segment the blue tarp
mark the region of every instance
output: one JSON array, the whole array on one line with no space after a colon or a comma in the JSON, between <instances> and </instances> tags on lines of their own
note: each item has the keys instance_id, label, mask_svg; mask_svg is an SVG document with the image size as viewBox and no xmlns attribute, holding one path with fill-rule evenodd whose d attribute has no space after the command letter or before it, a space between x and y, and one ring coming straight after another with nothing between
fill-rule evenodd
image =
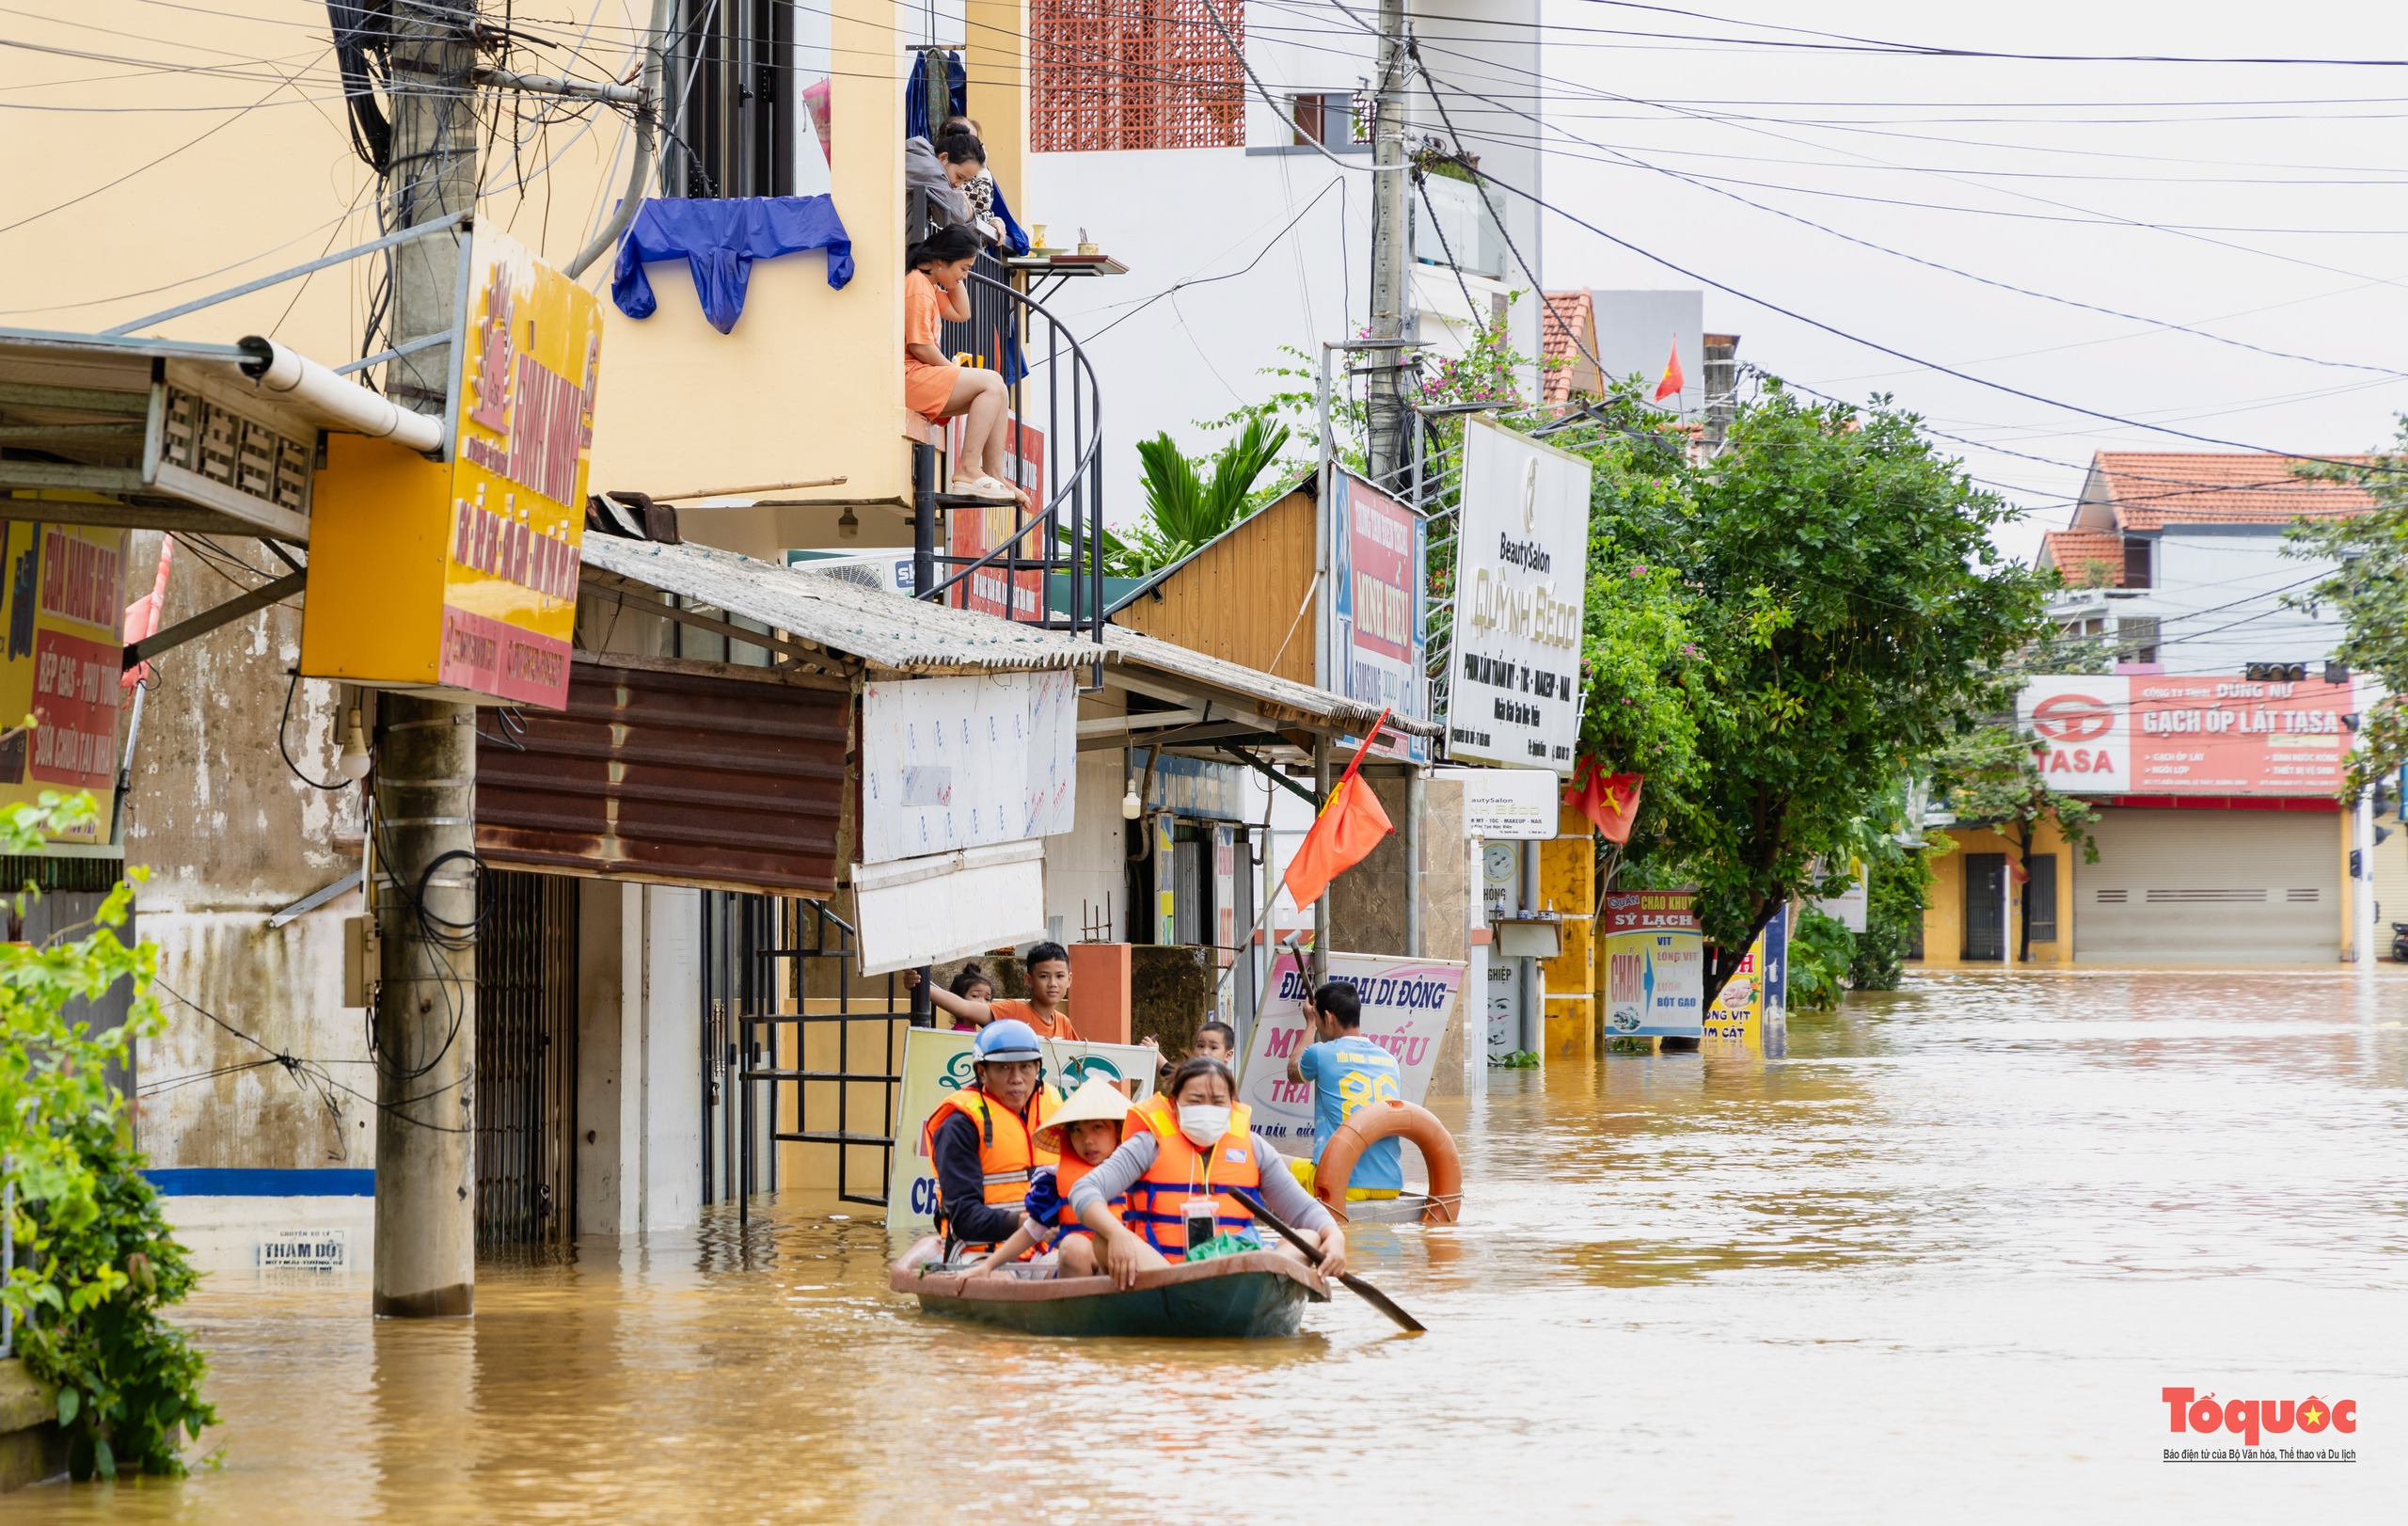
<instances>
[{"instance_id":1,"label":"blue tarp","mask_svg":"<svg viewBox=\"0 0 2408 1526\"><path fill-rule=\"evenodd\" d=\"M647 199L621 240L610 292L619 310L633 319L648 318L658 305L644 269L645 262L683 258L688 261L705 316L721 334L731 332L743 310L752 261L825 248L829 286L841 290L854 274L850 242L830 196Z\"/></svg>"},{"instance_id":2,"label":"blue tarp","mask_svg":"<svg viewBox=\"0 0 2408 1526\"><path fill-rule=\"evenodd\" d=\"M1004 226L1006 236L1005 247L1010 255L1024 256L1030 252L1031 241L1027 233L1014 217L1006 202L1002 187L999 183L993 189L992 210Z\"/></svg>"}]
</instances>

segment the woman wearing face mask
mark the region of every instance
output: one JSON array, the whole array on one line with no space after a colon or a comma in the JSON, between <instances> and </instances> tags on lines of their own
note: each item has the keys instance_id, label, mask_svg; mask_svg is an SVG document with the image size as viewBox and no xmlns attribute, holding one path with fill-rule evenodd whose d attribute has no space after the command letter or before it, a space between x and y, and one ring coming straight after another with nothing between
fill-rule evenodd
<instances>
[{"instance_id":1,"label":"woman wearing face mask","mask_svg":"<svg viewBox=\"0 0 2408 1526\"><path fill-rule=\"evenodd\" d=\"M1180 1064L1167 1088L1130 1112L1119 1149L1079 1180L1071 1192L1069 1208L1095 1232L1115 1281L1125 1289L1147 1265L1184 1259L1189 1249L1189 1225L1211 1218L1215 1233L1260 1243L1244 1198L1256 1196L1289 1224L1318 1238L1323 1276L1335 1277L1345 1267L1344 1233L1326 1209L1303 1190L1278 1153L1251 1130L1248 1108L1234 1105L1235 1081L1228 1068L1215 1058L1196 1056ZM1125 1216L1115 1216L1107 1202L1124 1191L1128 1196Z\"/></svg>"}]
</instances>

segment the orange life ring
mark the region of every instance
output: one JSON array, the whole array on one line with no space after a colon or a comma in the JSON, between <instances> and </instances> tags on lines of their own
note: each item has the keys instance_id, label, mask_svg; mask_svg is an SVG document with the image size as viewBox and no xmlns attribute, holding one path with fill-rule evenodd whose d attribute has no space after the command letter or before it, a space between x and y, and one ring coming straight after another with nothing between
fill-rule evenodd
<instances>
[{"instance_id":1,"label":"orange life ring","mask_svg":"<svg viewBox=\"0 0 2408 1526\"><path fill-rule=\"evenodd\" d=\"M1314 1172L1314 1194L1340 1221L1346 1220L1346 1193L1352 1173L1364 1151L1371 1144L1395 1136L1409 1139L1420 1150L1429 1174L1428 1200L1422 1215L1422 1223L1454 1222L1458 1216L1462 1185L1462 1165L1455 1143L1441 1122L1427 1109L1398 1098L1383 1098L1365 1105L1340 1124L1323 1152Z\"/></svg>"}]
</instances>

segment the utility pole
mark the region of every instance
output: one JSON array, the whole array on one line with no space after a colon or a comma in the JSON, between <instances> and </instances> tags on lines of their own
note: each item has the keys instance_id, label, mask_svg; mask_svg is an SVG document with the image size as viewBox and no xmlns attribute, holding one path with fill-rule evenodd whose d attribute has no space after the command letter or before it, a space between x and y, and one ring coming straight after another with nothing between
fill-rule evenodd
<instances>
[{"instance_id":1,"label":"utility pole","mask_svg":"<svg viewBox=\"0 0 2408 1526\"><path fill-rule=\"evenodd\" d=\"M1377 350L1369 390L1368 463L1371 479L1384 489L1394 491L1403 464L1407 433L1401 369L1405 352L1394 342L1406 338L1407 285L1410 260L1404 162L1405 52L1404 47L1405 8L1403 0L1380 0L1380 73L1374 118L1370 302L1370 338L1390 342Z\"/></svg>"},{"instance_id":2,"label":"utility pole","mask_svg":"<svg viewBox=\"0 0 2408 1526\"><path fill-rule=\"evenodd\" d=\"M474 847L475 708L388 691L380 697L375 755L372 885L380 946L374 1027L378 1106L373 1312L397 1318L473 1314L475 1234L476 866ZM476 0L418 0L391 8L392 150L383 191L386 224L395 230L473 210L479 169L474 96ZM469 229L398 246L389 256L392 344L450 329ZM388 362L387 391L401 405L440 415L461 359L442 343Z\"/></svg>"}]
</instances>

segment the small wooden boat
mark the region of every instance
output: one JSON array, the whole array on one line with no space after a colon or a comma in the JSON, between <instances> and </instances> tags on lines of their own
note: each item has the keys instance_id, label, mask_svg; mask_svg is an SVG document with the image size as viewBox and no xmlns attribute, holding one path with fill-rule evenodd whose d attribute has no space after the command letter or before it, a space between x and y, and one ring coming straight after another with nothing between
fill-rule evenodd
<instances>
[{"instance_id":1,"label":"small wooden boat","mask_svg":"<svg viewBox=\"0 0 2408 1526\"><path fill-rule=\"evenodd\" d=\"M1305 1303L1329 1301L1328 1286L1319 1273L1290 1257L1270 1251L1255 1251L1142 1271L1130 1290L1117 1290L1108 1277L1060 1279L1006 1275L972 1278L958 1272L923 1272L940 1257L940 1241L932 1235L916 1242L889 1270L893 1290L917 1296L925 1311L1045 1335L1248 1338L1291 1336L1300 1332Z\"/></svg>"}]
</instances>

